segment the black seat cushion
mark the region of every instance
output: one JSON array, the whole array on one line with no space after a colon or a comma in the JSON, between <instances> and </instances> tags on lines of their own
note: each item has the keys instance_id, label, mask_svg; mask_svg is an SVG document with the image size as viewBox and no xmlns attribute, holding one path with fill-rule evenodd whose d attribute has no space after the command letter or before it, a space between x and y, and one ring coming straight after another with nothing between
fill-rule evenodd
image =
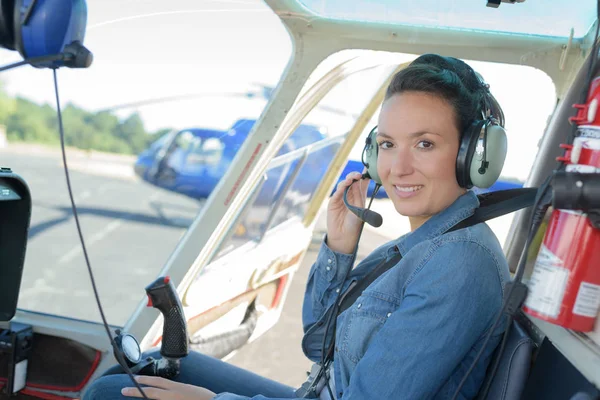
<instances>
[{"instance_id":1,"label":"black seat cushion","mask_svg":"<svg viewBox=\"0 0 600 400\"><path fill-rule=\"evenodd\" d=\"M482 386L482 390L477 398L479 400L515 400L520 399L530 370L532 354L535 346L533 341L517 321L513 321L509 329L509 335L502 354L498 354L499 348L496 351L489 366L487 375ZM500 357L500 362L494 377L490 376L497 357ZM484 389L489 385L491 385L487 394L485 396Z\"/></svg>"}]
</instances>

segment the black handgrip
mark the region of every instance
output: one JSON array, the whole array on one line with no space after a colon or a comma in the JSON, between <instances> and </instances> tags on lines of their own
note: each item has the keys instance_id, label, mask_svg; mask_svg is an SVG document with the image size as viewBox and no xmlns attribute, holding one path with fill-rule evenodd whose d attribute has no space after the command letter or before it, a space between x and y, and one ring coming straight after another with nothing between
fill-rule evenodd
<instances>
[{"instance_id":1,"label":"black handgrip","mask_svg":"<svg viewBox=\"0 0 600 400\"><path fill-rule=\"evenodd\" d=\"M596 173L583 173L559 171L554 174L552 183L553 191L553 207L557 209L580 210L586 212L590 210L596 210L600 209L600 174Z\"/></svg>"},{"instance_id":2,"label":"black handgrip","mask_svg":"<svg viewBox=\"0 0 600 400\"><path fill-rule=\"evenodd\" d=\"M160 277L145 288L149 301L148 305L158 309L163 315L164 319L162 343L160 353L163 357L175 359L184 357L188 355L188 337L186 321L181 302L174 286L168 277Z\"/></svg>"}]
</instances>

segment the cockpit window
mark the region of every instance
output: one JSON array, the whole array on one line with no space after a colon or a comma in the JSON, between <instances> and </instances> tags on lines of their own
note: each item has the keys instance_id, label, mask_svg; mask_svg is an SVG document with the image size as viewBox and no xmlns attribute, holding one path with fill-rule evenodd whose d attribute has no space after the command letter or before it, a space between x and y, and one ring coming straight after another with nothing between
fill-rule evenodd
<instances>
[{"instance_id":1,"label":"cockpit window","mask_svg":"<svg viewBox=\"0 0 600 400\"><path fill-rule=\"evenodd\" d=\"M390 71L391 66L381 66L361 70L341 81L327 93L323 98L304 118L301 125L294 131L281 148L248 202L236 222L235 227L229 236L221 245L217 257L218 258L244 245L256 245L271 231L276 231L280 225L288 223L292 220L301 221L323 177L328 171L330 164L349 131L357 120L361 111ZM372 52L361 52L347 51L325 60L314 72L306 85L310 85L321 77L321 72L332 62L362 54L376 54Z\"/></svg>"},{"instance_id":2,"label":"cockpit window","mask_svg":"<svg viewBox=\"0 0 600 400\"><path fill-rule=\"evenodd\" d=\"M145 294L144 287L155 279L231 164L231 158L244 142L244 135L231 136L226 132L240 119L257 119L270 99L266 96L277 83L292 53L289 35L274 12L264 2L223 2L216 13L212 2L88 0L89 16L85 45L94 53L93 67L83 70L60 69L57 74L64 119L68 162L75 200L91 265L108 322L114 325L124 325ZM10 168L25 179L31 189L33 206L24 271L18 305L20 309L100 322L66 188L59 147L52 78L48 71L27 67L2 73L0 89L0 125L6 126L8 144L0 149L0 166ZM18 53L0 50L3 65L19 57Z\"/></svg>"},{"instance_id":3,"label":"cockpit window","mask_svg":"<svg viewBox=\"0 0 600 400\"><path fill-rule=\"evenodd\" d=\"M168 1L91 1L86 45L98 55L93 67L85 71L61 70L58 74L71 179L87 248L109 324L123 325L144 295L144 286L154 279L218 185L269 101L293 51L288 33L272 10L262 2L221 2L219 14L204 2ZM2 73L0 125L5 125L9 144L0 149L1 166L10 167L26 180L32 191L33 207L19 308L81 319L100 320L88 277L62 170L52 86L48 71L29 68ZM347 135L387 70L417 55L396 53L385 68L376 63L338 84L302 122L303 133L284 145L281 157L299 151L293 158L272 164L237 219L236 235L250 245L293 218L300 219L333 154L326 147L303 156L304 140L313 134L334 141ZM397 22L416 25L453 27L568 37L572 22L575 37L583 36L594 17L592 0L584 0L577 8L565 1L552 0L552 6L533 1L501 5L507 16L517 9L524 17L501 21L482 5L477 12L464 1L409 1L301 0L304 5L324 17ZM557 100L549 77L529 67L471 63L489 82L506 114L509 148L503 175L523 181L528 174L547 119ZM353 52L341 52L328 58L317 70L326 71L342 59L352 60ZM18 54L0 50L5 62L16 61ZM310 87L321 75L315 71L305 87ZM364 142L360 139L353 154L359 156ZM527 7L541 19L525 16ZM546 18L551 9L555 19Z\"/></svg>"},{"instance_id":4,"label":"cockpit window","mask_svg":"<svg viewBox=\"0 0 600 400\"><path fill-rule=\"evenodd\" d=\"M461 0L421 0L417 1L379 0L364 1L360 0L299 0L303 5L315 13L328 18L339 19L398 23L416 27L442 27L521 34L563 37L569 37L571 30L576 38L583 37L593 24L596 14L596 2L592 0L578 0L576 4L563 0L529 1L522 2L517 0L515 4L500 4L500 10L486 6L485 1Z\"/></svg>"},{"instance_id":5,"label":"cockpit window","mask_svg":"<svg viewBox=\"0 0 600 400\"><path fill-rule=\"evenodd\" d=\"M163 134L160 138L151 144L149 149L151 153L155 153L157 152L164 146L166 142L170 141L172 138L176 133L175 131L171 131L171 132Z\"/></svg>"},{"instance_id":6,"label":"cockpit window","mask_svg":"<svg viewBox=\"0 0 600 400\"><path fill-rule=\"evenodd\" d=\"M217 165L221 160L225 148L225 144L218 138L208 138L203 140L199 137L195 137L193 144L190 149L186 162L188 166L201 165Z\"/></svg>"},{"instance_id":7,"label":"cockpit window","mask_svg":"<svg viewBox=\"0 0 600 400\"><path fill-rule=\"evenodd\" d=\"M189 131L183 131L178 134L175 141L176 147L184 151L189 151L191 147L194 142L195 138L193 133Z\"/></svg>"}]
</instances>

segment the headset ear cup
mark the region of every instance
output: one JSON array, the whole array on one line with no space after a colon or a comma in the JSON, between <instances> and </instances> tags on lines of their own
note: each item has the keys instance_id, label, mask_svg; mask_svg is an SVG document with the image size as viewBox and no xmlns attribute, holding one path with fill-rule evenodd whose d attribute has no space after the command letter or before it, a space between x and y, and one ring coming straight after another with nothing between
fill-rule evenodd
<instances>
[{"instance_id":1,"label":"headset ear cup","mask_svg":"<svg viewBox=\"0 0 600 400\"><path fill-rule=\"evenodd\" d=\"M366 141L365 147L363 151L363 163L367 168L367 172L372 180L377 183L381 185L382 183L377 171L377 164L378 148L376 140L377 129L375 127L370 133Z\"/></svg>"},{"instance_id":2,"label":"headset ear cup","mask_svg":"<svg viewBox=\"0 0 600 400\"><path fill-rule=\"evenodd\" d=\"M63 52L65 47L75 41L83 42L87 21L87 7L84 0L35 0L16 0L14 13L15 33L15 47L24 58L40 57L59 54Z\"/></svg>"},{"instance_id":3,"label":"headset ear cup","mask_svg":"<svg viewBox=\"0 0 600 400\"><path fill-rule=\"evenodd\" d=\"M485 124L485 120L476 120L467 130L463 135L461 140L456 162L456 176L459 186L468 189L472 187L473 185L470 178L470 174L471 162L477 146L481 130Z\"/></svg>"},{"instance_id":4,"label":"headset ear cup","mask_svg":"<svg viewBox=\"0 0 600 400\"><path fill-rule=\"evenodd\" d=\"M23 10L24 4L23 5L24 0L14 0L13 22L14 28L14 44L15 48L25 60L27 57L23 43L23 30L21 10ZM33 9L32 12L36 12Z\"/></svg>"},{"instance_id":5,"label":"headset ear cup","mask_svg":"<svg viewBox=\"0 0 600 400\"><path fill-rule=\"evenodd\" d=\"M470 167L470 180L474 186L481 188L488 188L494 184L500 176L505 160L507 152L507 138L506 131L501 126L493 124L488 126L486 135L487 135L486 141L485 158L488 164L483 174L480 172L481 164L483 160L483 152L476 152L473 157Z\"/></svg>"},{"instance_id":6,"label":"headset ear cup","mask_svg":"<svg viewBox=\"0 0 600 400\"><path fill-rule=\"evenodd\" d=\"M14 12L15 0L0 0L0 46L1 46L10 50L15 50L15 40L14 17Z\"/></svg>"}]
</instances>

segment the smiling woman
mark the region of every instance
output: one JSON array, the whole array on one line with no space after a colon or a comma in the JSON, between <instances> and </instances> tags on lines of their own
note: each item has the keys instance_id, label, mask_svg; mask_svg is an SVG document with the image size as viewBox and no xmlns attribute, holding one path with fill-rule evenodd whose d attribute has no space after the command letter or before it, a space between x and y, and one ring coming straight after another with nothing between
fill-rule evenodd
<instances>
[{"instance_id":1,"label":"smiling woman","mask_svg":"<svg viewBox=\"0 0 600 400\"><path fill-rule=\"evenodd\" d=\"M465 181L460 160L465 147L471 147L472 132L469 128L480 119L496 114L503 125L503 114L500 108L496 113L489 109L487 98L493 99L486 85L464 63L426 55L418 58L406 69L395 76L387 90L386 97L379 118L377 137L378 154L377 163L378 174L397 211L410 219L413 232L433 215L448 207L473 184ZM505 147L494 149L501 159L500 169L507 151ZM497 179L497 175L489 179L492 183ZM487 171L487 165L483 173L495 174ZM459 65L451 70L452 63Z\"/></svg>"},{"instance_id":2,"label":"smiling woman","mask_svg":"<svg viewBox=\"0 0 600 400\"><path fill-rule=\"evenodd\" d=\"M109 321L139 340L140 353L160 359L177 382L142 378L151 398L168 399L271 400L301 396L321 399L476 398L494 372L504 394L506 378L520 375L508 393L522 393L526 382L533 392L570 393L600 385L598 333L577 334L530 319L525 326L540 345L531 376L491 362L503 329L503 290L509 282L508 263L494 231L475 217L487 209L471 186L486 187L502 172L535 186L548 177L568 127L568 114L585 84L585 56L596 55L593 31L583 35L593 18L588 0L580 2L505 2L493 10L480 1L248 0L90 0L90 30L85 43L96 55L91 70L58 71L62 100L79 104L62 113L74 136L106 142L106 137L90 133L107 130L115 140L133 140L166 125L175 129L147 152L149 177L169 183L192 168L209 173L208 164L233 156L216 174L218 183L202 203L126 176L108 177L109 171L132 164L131 158L68 150L67 159L90 169L70 174L92 268ZM27 387L17 397L123 398L123 389L133 385L116 364L108 336L117 328L96 323L96 306L67 195L58 152L28 143L8 143L0 158L30 183L33 211L23 286L9 335L23 323L35 333L27 377L18 378ZM367 152L367 173L387 188L393 228L384 239L362 228L363 222L348 210L365 206L368 178L358 170L343 178L331 196L335 182L360 134L373 132L358 148ZM306 278L293 306L300 312L298 349L315 365L306 383L291 377L290 370L307 364L284 365L294 330L282 313L294 276ZM9 132L18 124L24 134L40 128L45 137L58 137L52 106L34 106L17 99L17 112L0 113ZM27 69L5 75L11 96L32 97L33 103L53 99L49 70ZM267 333L279 320L286 332L256 353L246 371L220 359ZM519 213L506 243L508 257L530 254L520 240L532 236L527 213ZM166 282L172 309L161 319L156 300L146 307L143 288L151 281ZM494 97L505 107L511 138L512 164L504 171L503 117ZM0 355L0 386L5 389L15 361L9 352ZM327 236L314 238L320 210L326 210ZM26 13L47 2L5 0ZM243 131L231 128L238 119L252 125L230 147L221 139L237 137ZM117 116L92 117L80 109L120 110ZM518 367L530 367L531 350L517 341L524 357ZM510 335L498 352L514 361ZM165 370L137 363L132 370L159 374ZM553 360L563 360L560 379L554 379ZM402 230L393 217L410 220L412 229ZM269 377L257 376L260 363L271 368ZM558 101L557 111L547 129L544 122ZM307 132L314 132L319 141L307 145ZM491 89L479 80L473 69L482 73ZM185 352L163 351L174 344ZM35 119L27 110L44 109ZM305 274L296 274L304 258ZM183 182L190 190L199 180ZM325 118L328 132L316 121ZM262 90L246 90L256 82Z\"/></svg>"},{"instance_id":3,"label":"smiling woman","mask_svg":"<svg viewBox=\"0 0 600 400\"><path fill-rule=\"evenodd\" d=\"M456 125L448 122L457 120L455 109L445 100L435 95L417 91L407 90L404 92L393 93L384 103L380 117L377 136L377 143L379 150L377 168L385 189L398 212L410 218L412 231L416 229L433 215L446 208L460 195L465 193L465 188L460 188L456 180L455 164L459 146L460 133Z\"/></svg>"},{"instance_id":4,"label":"smiling woman","mask_svg":"<svg viewBox=\"0 0 600 400\"><path fill-rule=\"evenodd\" d=\"M461 142L476 143L480 135L469 127L493 111L487 105L494 103L493 97L468 65L458 59L425 54L391 79L379 118L377 172L398 212L411 220L412 232L380 246L355 267L353 253L362 232L362 223L344 204L341 197L348 186L348 202L355 207L364 207L367 182L351 185L363 175L356 171L339 183L327 207L327 233L308 278L302 311L304 332L302 346L306 355L316 363L308 383L297 391L296 395L331 400L338 398L444 398L455 392L465 398L473 398L479 391L491 356L506 328L493 322L502 304L503 286L509 279L508 266L497 239L487 225L480 224L451 232L447 230L469 217L479 205L478 198L470 191L471 181L459 183L455 167ZM293 398L292 388L194 352L186 358L176 384L163 380L144 380L155 399L212 399L227 400ZM351 283L363 278L378 265L396 259L394 267L371 284L347 310L337 313L338 294ZM132 387L122 391L127 382L123 375L107 375L95 382L86 393L84 400L140 396ZM484 356L476 359L470 380L463 386L460 382L479 352ZM479 300L475 303L461 293L468 293ZM483 341L490 331L493 339Z\"/></svg>"}]
</instances>

